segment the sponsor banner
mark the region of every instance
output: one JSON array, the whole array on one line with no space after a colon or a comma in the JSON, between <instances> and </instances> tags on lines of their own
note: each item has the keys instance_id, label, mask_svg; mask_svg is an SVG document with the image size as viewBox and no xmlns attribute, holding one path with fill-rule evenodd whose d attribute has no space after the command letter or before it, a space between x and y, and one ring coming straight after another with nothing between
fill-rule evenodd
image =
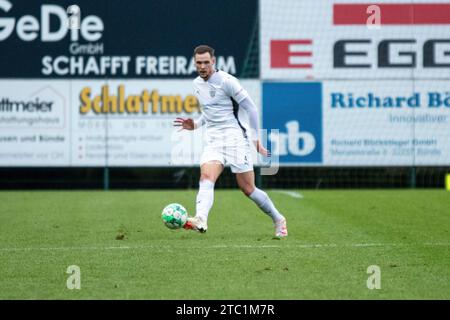
<instances>
[{"instance_id":1,"label":"sponsor banner","mask_svg":"<svg viewBox=\"0 0 450 320\"><path fill-rule=\"evenodd\" d=\"M217 0L212 7L209 0L183 1L172 1L168 2L137 0L131 2L100 0L95 1L81 0L75 2L67 0L56 1L0 0L0 78L190 78L196 75L195 66L192 57L194 47L203 43L212 45L216 50L218 68L238 76L242 75L248 47L257 17L257 0L240 1L236 0ZM204 9L208 7L208 15L201 15ZM252 76L258 78L258 70ZM209 32L203 33L206 25ZM194 19L200 14L202 19Z\"/></svg>"},{"instance_id":2,"label":"sponsor banner","mask_svg":"<svg viewBox=\"0 0 450 320\"><path fill-rule=\"evenodd\" d=\"M326 0L308 1L287 0L282 2L274 0L261 0L260 28L261 32L260 48L261 54L261 78L266 79L317 79L321 80L340 79L449 79L450 72L450 1L424 0L419 4L408 1L395 1L381 0L375 4L359 0L355 1Z\"/></svg>"},{"instance_id":3,"label":"sponsor banner","mask_svg":"<svg viewBox=\"0 0 450 320\"><path fill-rule=\"evenodd\" d=\"M105 82L101 81L83 81L73 80L72 85L72 121L73 125L71 133L73 138L72 149L72 164L79 166L147 166L156 165L167 166L171 165L172 137L174 133L173 122L176 117L197 117L199 113L199 105L192 92L192 81L187 80L171 81L125 81L113 80ZM191 157L191 148L186 156Z\"/></svg>"},{"instance_id":4,"label":"sponsor banner","mask_svg":"<svg viewBox=\"0 0 450 320\"><path fill-rule=\"evenodd\" d=\"M263 104L264 108L263 121L264 128L268 131L268 145L273 154L278 156L281 164L299 164L303 163L312 164L322 164L322 83L263 83Z\"/></svg>"},{"instance_id":5,"label":"sponsor banner","mask_svg":"<svg viewBox=\"0 0 450 320\"><path fill-rule=\"evenodd\" d=\"M385 81L381 82L371 81L363 82L325 82L323 86L324 158L327 165L450 165L450 93L447 81L417 81L413 83L405 81Z\"/></svg>"},{"instance_id":6,"label":"sponsor banner","mask_svg":"<svg viewBox=\"0 0 450 320\"><path fill-rule=\"evenodd\" d=\"M178 132L172 125L176 117L188 117L195 118L199 116L199 104L193 93L192 80L116 80L104 81L96 80L84 81L74 80L70 81L54 80L42 81L24 80L20 81L0 81L2 96L0 100L0 166L176 166L198 166L206 137L204 129ZM260 81L244 80L241 82L260 108ZM244 126L248 126L245 111L240 109L239 116Z\"/></svg>"},{"instance_id":7,"label":"sponsor banner","mask_svg":"<svg viewBox=\"0 0 450 320\"><path fill-rule=\"evenodd\" d=\"M69 130L70 122L70 86L68 82L60 81L38 81L0 80L0 166L32 166L36 165L49 166L67 166L70 162L70 154L69 150L70 142Z\"/></svg>"},{"instance_id":8,"label":"sponsor banner","mask_svg":"<svg viewBox=\"0 0 450 320\"><path fill-rule=\"evenodd\" d=\"M264 123L265 128L270 130L279 129L279 133L271 134L272 152L279 155L281 165L367 166L415 166L450 165L450 94L447 81L417 81L413 83L406 81L332 81L321 83L263 83Z\"/></svg>"}]
</instances>

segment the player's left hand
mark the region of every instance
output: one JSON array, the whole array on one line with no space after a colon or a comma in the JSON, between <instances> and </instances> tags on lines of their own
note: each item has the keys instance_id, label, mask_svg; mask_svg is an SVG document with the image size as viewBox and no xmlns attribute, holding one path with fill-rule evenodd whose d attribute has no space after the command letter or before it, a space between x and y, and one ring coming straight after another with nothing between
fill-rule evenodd
<instances>
[{"instance_id":1,"label":"player's left hand","mask_svg":"<svg viewBox=\"0 0 450 320\"><path fill-rule=\"evenodd\" d=\"M255 144L257 152L264 156L265 157L270 157L271 155L270 151L269 151L263 146L259 140L254 142L256 143Z\"/></svg>"}]
</instances>

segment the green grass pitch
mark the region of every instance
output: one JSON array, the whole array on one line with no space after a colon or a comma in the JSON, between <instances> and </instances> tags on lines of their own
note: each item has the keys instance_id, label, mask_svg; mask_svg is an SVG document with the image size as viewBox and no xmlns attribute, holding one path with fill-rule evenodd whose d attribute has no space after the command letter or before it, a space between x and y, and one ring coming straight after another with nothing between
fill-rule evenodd
<instances>
[{"instance_id":1,"label":"green grass pitch","mask_svg":"<svg viewBox=\"0 0 450 320\"><path fill-rule=\"evenodd\" d=\"M208 232L204 234L183 230L170 230L163 225L160 214L163 207L172 202L181 203L193 214L196 190L186 191L134 191L0 192L0 299L257 299L450 299L450 192L436 190L299 191L304 198L295 198L275 190L267 191L275 204L288 219L288 239L274 240L272 221L238 190L218 190L215 194L215 203L210 215ZM72 265L80 266L80 289L67 289L67 268ZM368 278L376 276L368 272L368 266L380 267L380 289L368 289Z\"/></svg>"}]
</instances>

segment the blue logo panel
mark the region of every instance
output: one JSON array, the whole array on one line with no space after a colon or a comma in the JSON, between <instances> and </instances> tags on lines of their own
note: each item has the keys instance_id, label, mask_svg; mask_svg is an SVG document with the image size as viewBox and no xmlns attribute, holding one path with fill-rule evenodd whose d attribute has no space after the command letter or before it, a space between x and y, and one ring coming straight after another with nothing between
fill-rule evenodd
<instances>
[{"instance_id":1,"label":"blue logo panel","mask_svg":"<svg viewBox=\"0 0 450 320\"><path fill-rule=\"evenodd\" d=\"M280 163L322 163L322 83L271 83L263 83L263 128L268 130L269 138L268 145L274 154L278 154ZM277 134L273 129L278 129L279 133Z\"/></svg>"}]
</instances>

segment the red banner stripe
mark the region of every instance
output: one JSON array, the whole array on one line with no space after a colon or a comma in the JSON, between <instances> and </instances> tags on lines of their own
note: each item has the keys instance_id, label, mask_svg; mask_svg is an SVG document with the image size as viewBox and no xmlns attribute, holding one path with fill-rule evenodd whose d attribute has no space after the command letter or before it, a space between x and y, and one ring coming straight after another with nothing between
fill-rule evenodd
<instances>
[{"instance_id":1,"label":"red banner stripe","mask_svg":"<svg viewBox=\"0 0 450 320\"><path fill-rule=\"evenodd\" d=\"M414 25L437 24L450 24L450 4L436 3L432 4L376 4L380 9L381 25ZM374 12L367 12L368 7L375 4L334 4L333 11L333 25L365 25L368 19Z\"/></svg>"}]
</instances>

